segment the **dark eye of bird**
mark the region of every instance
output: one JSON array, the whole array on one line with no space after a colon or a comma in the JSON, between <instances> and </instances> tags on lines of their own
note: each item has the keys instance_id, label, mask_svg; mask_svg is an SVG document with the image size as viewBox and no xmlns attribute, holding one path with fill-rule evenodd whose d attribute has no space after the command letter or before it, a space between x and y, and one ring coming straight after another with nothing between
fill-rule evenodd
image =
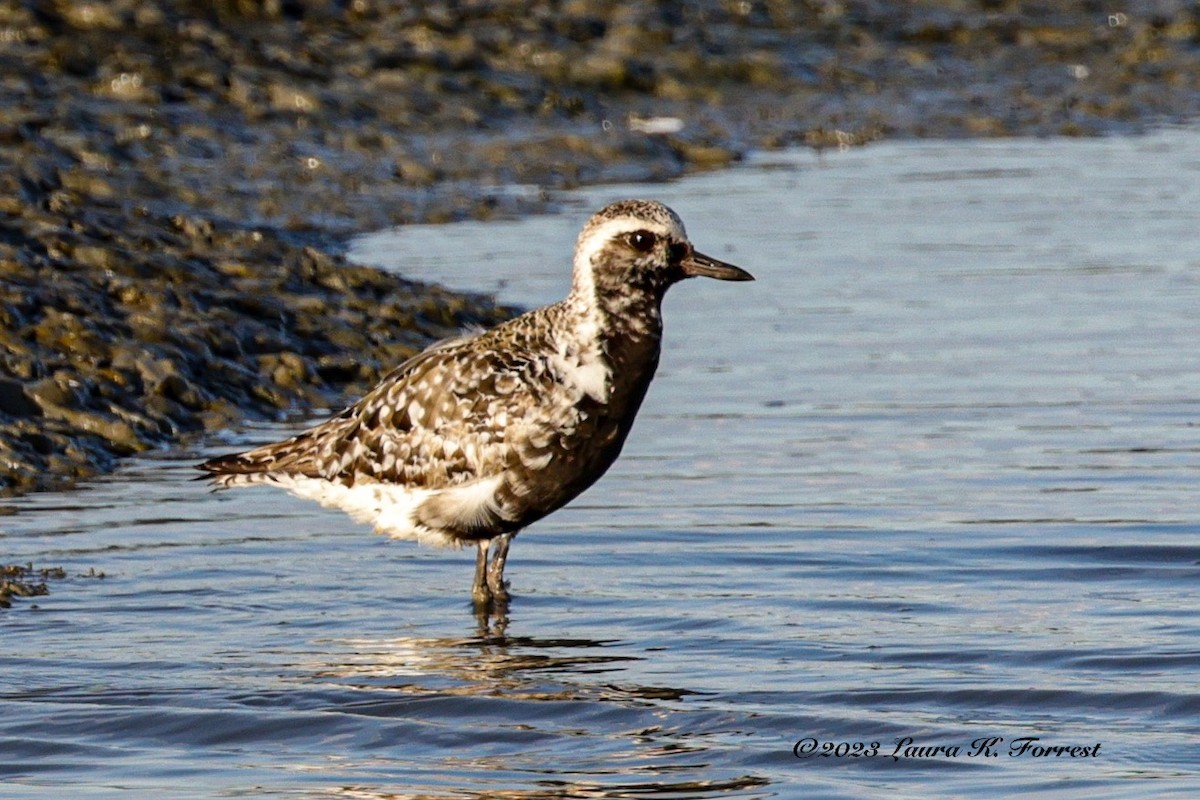
<instances>
[{"instance_id":1,"label":"dark eye of bird","mask_svg":"<svg viewBox=\"0 0 1200 800\"><path fill-rule=\"evenodd\" d=\"M636 250L640 252L647 253L653 249L657 241L657 237L653 233L643 230L633 232L629 235L628 240L629 244Z\"/></svg>"}]
</instances>

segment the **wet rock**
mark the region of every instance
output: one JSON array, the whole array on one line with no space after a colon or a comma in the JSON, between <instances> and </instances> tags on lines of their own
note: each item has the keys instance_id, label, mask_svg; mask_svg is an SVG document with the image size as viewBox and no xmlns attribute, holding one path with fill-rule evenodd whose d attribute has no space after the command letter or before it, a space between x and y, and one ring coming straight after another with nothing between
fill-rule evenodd
<instances>
[{"instance_id":1,"label":"wet rock","mask_svg":"<svg viewBox=\"0 0 1200 800\"><path fill-rule=\"evenodd\" d=\"M684 142L679 144L678 151L681 158L694 167L705 170L728 166L739 158L738 152L729 148L713 145L693 144Z\"/></svg>"},{"instance_id":2,"label":"wet rock","mask_svg":"<svg viewBox=\"0 0 1200 800\"><path fill-rule=\"evenodd\" d=\"M0 379L0 413L16 417L25 417L42 416L42 411L40 405L24 391L22 384L14 380Z\"/></svg>"},{"instance_id":3,"label":"wet rock","mask_svg":"<svg viewBox=\"0 0 1200 800\"><path fill-rule=\"evenodd\" d=\"M0 565L0 608L11 608L13 597L33 597L49 594L45 581L49 574L43 576L35 572L31 564L26 566L16 565ZM56 578L62 570L57 568L54 572ZM43 578L38 582L38 577Z\"/></svg>"},{"instance_id":4,"label":"wet rock","mask_svg":"<svg viewBox=\"0 0 1200 800\"><path fill-rule=\"evenodd\" d=\"M79 391L81 384L65 372L59 372L53 377L49 377L29 385L26 390L28 396L32 398L41 409L66 406L73 407L82 404L83 394Z\"/></svg>"},{"instance_id":5,"label":"wet rock","mask_svg":"<svg viewBox=\"0 0 1200 800\"><path fill-rule=\"evenodd\" d=\"M22 564L0 564L0 608L12 608L14 598L29 598L49 595L48 582L56 580L61 580L67 577L66 571L61 567L35 568L32 563ZM103 579L106 575L91 568L87 573L76 577Z\"/></svg>"}]
</instances>

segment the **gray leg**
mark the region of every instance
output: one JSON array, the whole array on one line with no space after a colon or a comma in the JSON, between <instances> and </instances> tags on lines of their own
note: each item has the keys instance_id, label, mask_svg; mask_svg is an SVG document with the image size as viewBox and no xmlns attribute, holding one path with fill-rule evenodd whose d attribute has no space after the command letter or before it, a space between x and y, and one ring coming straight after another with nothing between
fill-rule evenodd
<instances>
[{"instance_id":1,"label":"gray leg","mask_svg":"<svg viewBox=\"0 0 1200 800\"><path fill-rule=\"evenodd\" d=\"M493 539L491 545L491 556L486 575L487 586L495 600L501 602L507 602L509 597L503 575L512 534L503 534Z\"/></svg>"},{"instance_id":2,"label":"gray leg","mask_svg":"<svg viewBox=\"0 0 1200 800\"><path fill-rule=\"evenodd\" d=\"M490 604L492 600L492 593L488 587L489 572L487 559L489 540L479 540L472 592L472 599L477 606L484 606Z\"/></svg>"}]
</instances>

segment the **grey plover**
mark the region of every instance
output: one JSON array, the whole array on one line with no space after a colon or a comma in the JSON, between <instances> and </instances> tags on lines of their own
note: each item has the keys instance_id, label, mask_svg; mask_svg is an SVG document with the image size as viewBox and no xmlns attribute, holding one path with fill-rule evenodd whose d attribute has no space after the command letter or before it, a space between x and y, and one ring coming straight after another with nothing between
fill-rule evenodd
<instances>
[{"instance_id":1,"label":"grey plover","mask_svg":"<svg viewBox=\"0 0 1200 800\"><path fill-rule=\"evenodd\" d=\"M658 364L662 331L661 303L668 288L686 277L703 276L729 281L754 280L747 271L695 251L677 214L658 201L628 200L607 205L587 222L577 240L571 290L565 300L518 316L492 329L437 343L396 368L362 399L333 418L290 439L201 463L218 488L268 483L345 512L395 538L442 546L478 546L472 594L476 604L503 603L509 598L503 575L511 539L524 527L565 505L594 483L617 458Z\"/></svg>"}]
</instances>

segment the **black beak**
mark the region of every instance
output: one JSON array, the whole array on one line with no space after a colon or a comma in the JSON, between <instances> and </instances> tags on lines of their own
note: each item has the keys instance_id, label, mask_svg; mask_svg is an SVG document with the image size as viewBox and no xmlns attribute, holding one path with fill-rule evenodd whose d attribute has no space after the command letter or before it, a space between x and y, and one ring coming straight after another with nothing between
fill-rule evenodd
<instances>
[{"instance_id":1,"label":"black beak","mask_svg":"<svg viewBox=\"0 0 1200 800\"><path fill-rule=\"evenodd\" d=\"M681 261L681 267L686 277L701 276L727 281L751 281L755 280L751 274L736 266L718 260L693 250L690 254Z\"/></svg>"}]
</instances>

